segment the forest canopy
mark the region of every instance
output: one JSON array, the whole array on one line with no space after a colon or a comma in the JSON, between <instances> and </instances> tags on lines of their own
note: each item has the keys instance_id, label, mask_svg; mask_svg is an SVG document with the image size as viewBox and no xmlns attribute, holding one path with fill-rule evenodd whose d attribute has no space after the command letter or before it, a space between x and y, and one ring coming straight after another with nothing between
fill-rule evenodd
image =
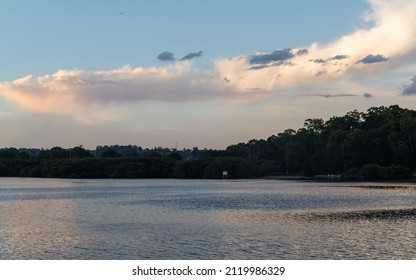
<instances>
[{"instance_id":1,"label":"forest canopy","mask_svg":"<svg viewBox=\"0 0 416 280\"><path fill-rule=\"evenodd\" d=\"M286 176L291 175L311 177L334 176L346 179L407 179L412 177L416 168L416 111L394 105L389 107L373 107L364 112L352 111L343 116L335 116L325 121L321 119L306 119L303 127L297 130L289 129L265 139L254 139L244 143L232 144L224 150L201 150L197 148L180 150L165 148L144 149L136 146L99 146L92 152L80 146L69 149L58 147L48 149L8 148L0 149L0 176L44 177L67 178L222 178L224 170L230 178L255 178L269 176Z\"/></svg>"}]
</instances>

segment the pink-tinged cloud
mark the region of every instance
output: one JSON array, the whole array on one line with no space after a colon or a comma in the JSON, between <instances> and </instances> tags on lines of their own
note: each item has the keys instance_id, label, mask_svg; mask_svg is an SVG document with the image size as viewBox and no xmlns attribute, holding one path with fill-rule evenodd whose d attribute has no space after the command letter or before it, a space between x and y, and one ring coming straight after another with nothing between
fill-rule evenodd
<instances>
[{"instance_id":1,"label":"pink-tinged cloud","mask_svg":"<svg viewBox=\"0 0 416 280\"><path fill-rule=\"evenodd\" d=\"M192 64L188 62L181 62L172 66L157 68L134 68L127 66L116 70L91 72L61 70L54 74L35 78L29 76L10 82L0 82L0 95L23 111L39 113L48 113L70 115L86 115L94 105L96 111L104 111L108 108L122 104L128 104L136 102L154 101L173 102L182 102L201 101L215 99L243 100L251 97L237 92L223 81L224 77L218 77L215 73L191 69Z\"/></svg>"},{"instance_id":2,"label":"pink-tinged cloud","mask_svg":"<svg viewBox=\"0 0 416 280\"><path fill-rule=\"evenodd\" d=\"M364 15L364 20L371 23L371 27L357 30L326 45L312 44L307 48L307 53L304 48L296 49L281 49L272 51L268 53L259 53L227 59L223 59L216 61L218 71L232 81L238 90L246 90L250 88L256 88L268 91L275 90L280 87L296 87L310 84L317 85L352 78L362 78L372 75L382 74L405 65L416 50L416 1L410 0L369 0L372 9Z\"/></svg>"},{"instance_id":3,"label":"pink-tinged cloud","mask_svg":"<svg viewBox=\"0 0 416 280\"><path fill-rule=\"evenodd\" d=\"M98 71L94 72L61 70L54 74L35 78L30 76L13 81L0 83L0 96L16 106L22 111L39 113L67 115L81 121L93 121L97 119L110 119L124 114L118 109L125 104L131 104L149 101L164 102L194 102L211 100L240 101L253 101L278 93L281 88L295 88L317 87L339 82L348 82L374 75L387 73L408 63L408 57L416 52L416 0L369 0L372 9L365 16L365 20L371 21L372 27L357 30L336 40L329 44L321 46L317 43L313 43L307 48L283 48L266 53L257 53L231 58L214 60L214 69L208 70L195 69L190 61L181 61L166 67L134 68L129 66L109 71ZM202 55L202 51L192 56Z\"/></svg>"}]
</instances>

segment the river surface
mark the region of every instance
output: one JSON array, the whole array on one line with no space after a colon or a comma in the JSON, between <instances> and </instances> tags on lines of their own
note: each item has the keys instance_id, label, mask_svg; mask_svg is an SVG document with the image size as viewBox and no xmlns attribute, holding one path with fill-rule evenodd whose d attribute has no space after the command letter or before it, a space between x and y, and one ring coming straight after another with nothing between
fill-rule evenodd
<instances>
[{"instance_id":1,"label":"river surface","mask_svg":"<svg viewBox=\"0 0 416 280\"><path fill-rule=\"evenodd\" d=\"M293 181L259 180L93 180L0 178L0 259L227 259L416 259L416 185L409 183L332 183Z\"/></svg>"}]
</instances>

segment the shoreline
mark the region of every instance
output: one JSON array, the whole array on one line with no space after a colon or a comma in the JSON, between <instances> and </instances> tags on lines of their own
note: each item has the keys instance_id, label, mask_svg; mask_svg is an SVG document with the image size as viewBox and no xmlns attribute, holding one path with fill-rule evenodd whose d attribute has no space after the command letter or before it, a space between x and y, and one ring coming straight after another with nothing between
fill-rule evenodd
<instances>
[{"instance_id":1,"label":"shoreline","mask_svg":"<svg viewBox=\"0 0 416 280\"><path fill-rule=\"evenodd\" d=\"M377 180L371 179L345 179L337 177L330 177L326 178L320 177L294 176L267 176L265 177L256 178L256 179L271 180L293 181L297 181L320 182L340 182L363 183L367 182L372 183L387 183L391 182L391 183L395 182L400 183L416 183L416 178L399 179L385 180L381 179Z\"/></svg>"},{"instance_id":2,"label":"shoreline","mask_svg":"<svg viewBox=\"0 0 416 280\"><path fill-rule=\"evenodd\" d=\"M19 178L20 179L52 179L75 180L183 180L187 181L196 180L208 181L212 180L221 181L249 180L263 180L290 181L318 182L327 183L332 183L330 182L339 183L412 183L416 184L416 178L410 179L379 180L367 179L353 179L331 178L321 178L301 176L270 176L251 178L208 178L176 178L172 177L158 178L140 178L122 177L118 178L98 177L39 177L17 176L0 176L0 180L3 179Z\"/></svg>"}]
</instances>

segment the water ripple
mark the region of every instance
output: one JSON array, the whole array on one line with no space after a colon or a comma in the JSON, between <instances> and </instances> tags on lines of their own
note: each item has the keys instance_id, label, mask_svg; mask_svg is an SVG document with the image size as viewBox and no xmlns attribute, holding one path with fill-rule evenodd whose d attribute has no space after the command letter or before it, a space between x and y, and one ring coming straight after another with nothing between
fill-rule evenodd
<instances>
[{"instance_id":1,"label":"water ripple","mask_svg":"<svg viewBox=\"0 0 416 280\"><path fill-rule=\"evenodd\" d=\"M0 259L416 259L416 233L415 229L416 209L416 190L413 184L293 182L250 180L241 181L165 180L53 180L7 178L0 180Z\"/></svg>"}]
</instances>

